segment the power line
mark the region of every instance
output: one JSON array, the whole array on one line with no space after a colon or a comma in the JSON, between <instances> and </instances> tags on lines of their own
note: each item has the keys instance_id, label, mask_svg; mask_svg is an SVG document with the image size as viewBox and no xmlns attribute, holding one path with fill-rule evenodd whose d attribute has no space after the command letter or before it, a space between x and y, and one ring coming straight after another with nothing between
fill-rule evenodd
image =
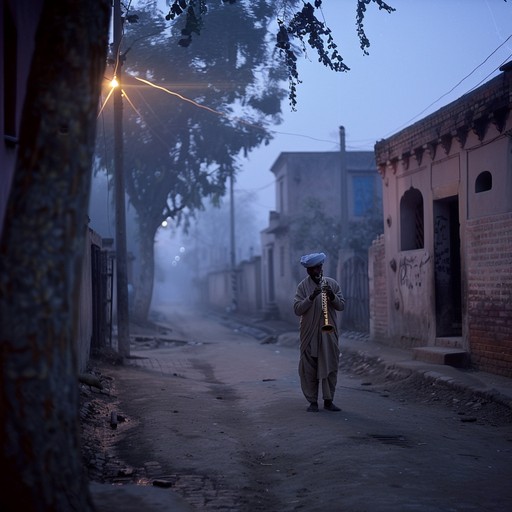
<instances>
[{"instance_id":1,"label":"power line","mask_svg":"<svg viewBox=\"0 0 512 512\"><path fill-rule=\"evenodd\" d=\"M512 53L508 55L508 56L505 60L483 79L471 89L467 92L470 92L477 88L478 87L488 79L492 74L498 70L507 62L512 58Z\"/></svg>"},{"instance_id":2,"label":"power line","mask_svg":"<svg viewBox=\"0 0 512 512\"><path fill-rule=\"evenodd\" d=\"M230 118L227 114L201 104L181 94L175 92L165 87L155 84L148 80L137 77L132 75L133 78L147 85L161 90L167 93L191 104L197 107L208 111L213 114L230 119L232 122L241 123L245 125L259 130L263 130L270 134L304 138L310 140L318 142L322 142L339 146L339 141L319 138L305 134L269 129L263 126L252 123L238 117ZM451 93L479 69L501 48L512 38L512 33L480 63L469 73L460 80L448 91L440 96L412 118L394 130L386 134L384 138L398 131L404 127L409 125L433 106ZM503 63L496 68L474 87L467 92L470 92L484 82L496 71L500 68ZM376 142L374 139L366 139L359 141L351 141L354 142L360 142L364 145L370 141ZM100 110L100 114L110 97L110 93L107 97ZM357 145L346 146L357 150ZM512 58L511 53L504 62Z\"/></svg>"},{"instance_id":3,"label":"power line","mask_svg":"<svg viewBox=\"0 0 512 512\"><path fill-rule=\"evenodd\" d=\"M484 64L503 46L512 38L512 34L508 36L506 40L502 43L494 50L479 64L469 73L463 78L447 92L442 95L430 104L419 113L393 131L385 135L384 138L390 135L390 133L395 133L404 127L409 125L416 119L445 97L455 90L456 88L472 75ZM502 64L498 68L494 69L490 74L470 90L470 91L476 88L482 83L498 69ZM511 57L509 56L507 60Z\"/></svg>"},{"instance_id":4,"label":"power line","mask_svg":"<svg viewBox=\"0 0 512 512\"><path fill-rule=\"evenodd\" d=\"M183 101L187 102L198 108L206 110L213 114L223 117L225 117L234 122L243 124L256 129L265 131L275 135L285 135L295 137L300 137L319 142L323 142L340 146L338 141L318 138L309 135L297 133L284 132L277 130L268 129L263 126L252 123L238 117L230 118L227 114L201 104L179 93L173 91L166 87L152 83L151 81L130 74L131 77L145 84L146 85L160 90ZM98 116L99 117L110 97L110 92L100 109ZM140 116L141 114L132 106L135 110Z\"/></svg>"}]
</instances>

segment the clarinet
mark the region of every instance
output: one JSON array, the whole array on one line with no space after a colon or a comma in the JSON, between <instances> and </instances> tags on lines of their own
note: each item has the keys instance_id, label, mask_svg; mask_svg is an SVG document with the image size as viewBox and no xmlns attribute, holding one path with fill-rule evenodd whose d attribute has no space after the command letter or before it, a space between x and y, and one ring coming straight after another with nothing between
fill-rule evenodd
<instances>
[{"instance_id":1,"label":"clarinet","mask_svg":"<svg viewBox=\"0 0 512 512\"><path fill-rule=\"evenodd\" d=\"M326 289L327 283L325 279L322 274L320 284L322 289L321 296L321 300L323 319L323 324L321 328L321 332L331 332L334 330L334 326L329 323L328 310L328 299Z\"/></svg>"}]
</instances>

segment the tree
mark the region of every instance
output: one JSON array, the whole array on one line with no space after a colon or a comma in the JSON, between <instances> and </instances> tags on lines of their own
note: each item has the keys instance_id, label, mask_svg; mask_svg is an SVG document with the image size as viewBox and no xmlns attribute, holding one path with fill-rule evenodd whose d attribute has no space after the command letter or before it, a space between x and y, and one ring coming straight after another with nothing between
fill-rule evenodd
<instances>
[{"instance_id":1,"label":"tree","mask_svg":"<svg viewBox=\"0 0 512 512\"><path fill-rule=\"evenodd\" d=\"M229 8L221 9L218 1L177 0L172 3L167 18L172 19L182 13L186 13L182 30L167 43L162 37L145 52L132 52L127 67L154 80L173 83L173 91L182 92L180 84L203 84L193 96L201 103L223 113L220 118L190 105L174 101L172 111L162 119L162 110L158 109L162 132L172 144L165 149L146 122L150 115L146 109L143 119L133 119L132 141L127 145L133 153L125 159L133 163L127 178L127 188L130 199L138 214L141 273L136 288L134 315L139 321L147 319L152 295L154 271L154 242L157 230L165 218L179 222L184 211L202 208L202 197L212 196L215 201L224 194L226 178L235 176L237 152L246 152L270 139L262 115L270 116L274 123L278 123L283 93L278 83L286 77L278 63L286 64L289 83L289 99L293 110L296 105L296 86L300 81L297 69L297 56L309 46L316 51L322 64L335 71L347 71L328 27L314 15L323 3L317 0L314 8L308 1L297 11L298 1L284 2L283 19L279 18L275 47L282 55L283 60L269 58L269 51L275 46L266 44L270 24L281 9L281 5L265 1L253 2L239 1ZM364 32L363 21L366 7L372 0L360 0L357 4L356 23L363 51L367 52L369 42ZM161 33L162 26L149 29L150 22L156 22L143 12L138 31L133 34L135 41L144 41L142 33ZM252 122L231 123L226 116L232 115L236 106L238 115ZM273 62L264 84L257 80L262 75L263 63ZM196 37L191 45L193 33L199 35L205 26L209 37ZM373 0L381 9L393 10L380 0ZM181 46L183 50L169 53L168 48L174 45ZM223 77L223 84L218 84L218 76ZM190 95L190 90L185 88L183 95ZM164 58L167 66L159 69ZM141 138L140 129L147 131ZM149 97L144 104L151 105ZM142 54L144 68L140 65Z\"/></svg>"},{"instance_id":2,"label":"tree","mask_svg":"<svg viewBox=\"0 0 512 512\"><path fill-rule=\"evenodd\" d=\"M154 282L154 246L156 234L163 221L179 222L196 209L203 209L203 198L210 197L216 204L225 193L227 180L236 175L238 155L270 140L270 136L265 127L270 121L279 122L281 100L285 94L280 85L286 74L283 68L272 64L266 39L268 24L276 13L264 3L256 13L240 2L228 9L212 8L204 19L210 28L208 38L200 38L189 48L179 48L177 42L180 35L167 35L151 7L137 12L138 22L126 28L124 55L129 52L125 67L123 88L126 94L124 121L125 131L125 167L126 187L130 202L137 214L140 272L136 287L133 315L136 321L147 321ZM148 84L172 84L172 96ZM170 55L169 48L177 48Z\"/></svg>"},{"instance_id":3,"label":"tree","mask_svg":"<svg viewBox=\"0 0 512 512\"><path fill-rule=\"evenodd\" d=\"M155 294L152 304L152 313L170 298L184 302L196 302L204 299L203 279L207 273L213 270L225 270L231 267L230 257L231 247L230 233L231 203L223 199L218 206L206 202L204 210L195 212L189 228L183 229L167 225L158 235L156 247L157 256L155 266ZM252 192L234 190L234 207L236 216L235 227L235 243L236 261L250 260L252 256L259 253L259 229L255 220L254 202L255 196ZM168 250L170 238L174 243L174 248ZM180 249L175 248L179 243Z\"/></svg>"},{"instance_id":4,"label":"tree","mask_svg":"<svg viewBox=\"0 0 512 512\"><path fill-rule=\"evenodd\" d=\"M315 252L320 246L324 251L328 257L332 275L335 274L338 258L339 251L343 245L343 241L340 235L342 231L339 217L335 217L327 215L324 210L324 206L314 198L305 199L304 206L304 213L293 221L291 228L291 240L292 248L296 250L300 249L304 252Z\"/></svg>"},{"instance_id":5,"label":"tree","mask_svg":"<svg viewBox=\"0 0 512 512\"><path fill-rule=\"evenodd\" d=\"M139 260L133 316L136 321L146 321L149 312L154 281L154 241L160 225L164 220L179 222L185 213L202 207L203 198L210 196L216 201L225 193L225 181L236 173L238 153L246 154L271 138L265 127L270 122L279 123L283 90L280 83L288 76L290 104L296 108L296 84L300 82L296 65L297 55L309 45L318 53L321 62L335 71L348 71L338 53L329 28L315 17L315 9L320 9L322 2L317 0L314 7L307 2L296 12L297 1L284 2L284 12L281 5L266 1L250 2L240 0L228 8L219 8L219 1L178 0L172 3L167 19L175 19L179 14L186 13L182 31L176 34L174 25L169 37L165 32L164 21L156 16L153 4L135 13L125 13L125 18L138 21L126 27L125 46L120 58L132 76L148 78L157 85L170 83L175 97L164 97L162 89L142 90L140 81L125 81L127 96L137 98L136 112L128 107L125 111L126 141L125 159L127 192L137 213ZM357 5L357 24L363 51L369 44L362 25L364 9L371 0L360 0ZM283 19L278 18L279 29L275 45L268 42L269 26L282 11ZM285 56L283 62L271 56L274 47ZM183 101L185 96L207 107L202 109L188 101ZM192 45L192 34L201 34L206 29L209 37L196 37ZM383 1L373 0L382 8L392 10ZM189 84L197 84L191 91ZM132 107L135 99L128 99Z\"/></svg>"},{"instance_id":6,"label":"tree","mask_svg":"<svg viewBox=\"0 0 512 512\"><path fill-rule=\"evenodd\" d=\"M87 226L86 216L100 87L105 65L110 6L107 0L92 0L88 3L65 0L55 0L44 3L37 33L22 117L17 161L0 246L0 444L0 464L3 470L0 510L53 511L58 510L93 511L81 459L75 344L78 299L83 251Z\"/></svg>"},{"instance_id":7,"label":"tree","mask_svg":"<svg viewBox=\"0 0 512 512\"><path fill-rule=\"evenodd\" d=\"M310 198L305 201L303 214L293 221L291 228L292 248L306 252L316 250L321 246L327 254L331 265L331 272L335 272L337 265L339 250L344 249L349 249L362 258L366 259L368 249L377 235L381 234L383 230L382 209L380 199L376 198L372 201L372 204L364 214L361 220L353 220L349 222L346 239L342 239L340 235L342 231L340 222L337 217L330 216L325 213L323 205L316 200Z\"/></svg>"},{"instance_id":8,"label":"tree","mask_svg":"<svg viewBox=\"0 0 512 512\"><path fill-rule=\"evenodd\" d=\"M187 250L185 262L195 268L199 267L197 258L201 258L206 263L202 267L206 272L213 270L224 270L230 267L230 210L232 206L229 201L223 201L218 205L208 204L204 210L197 213L194 217L194 225L192 229L186 230L183 236L183 240L191 250ZM259 231L254 221L254 212L252 206L254 195L246 192L235 192L234 210L236 215L235 230L235 248L237 260L250 258L252 251L258 252L259 242Z\"/></svg>"},{"instance_id":9,"label":"tree","mask_svg":"<svg viewBox=\"0 0 512 512\"><path fill-rule=\"evenodd\" d=\"M322 21L317 18L316 11L321 11L322 0L314 0L313 4L303 1L301 10L296 10L299 2L291 0L287 1L278 4L278 9L283 15L277 19L278 27L275 44L286 64L288 71L290 105L293 111L296 107L297 101L296 93L297 85L301 83L297 66L298 55L305 54L308 46L318 54L318 60L325 66L336 72L346 72L350 69L343 61L342 57L339 53L330 28ZM200 35L203 24L202 16L207 12L209 4L214 2L205 0L174 0L165 19L169 20L186 13L186 22L182 32L183 38L178 41L181 46L189 46L192 40L192 33ZM364 18L368 4L375 3L380 10L384 10L391 14L395 9L382 0L357 0L356 7L356 25L361 49L367 56L370 43L364 29ZM257 7L265 4L265 0L253 2ZM221 0L225 3L233 4L237 0Z\"/></svg>"},{"instance_id":10,"label":"tree","mask_svg":"<svg viewBox=\"0 0 512 512\"><path fill-rule=\"evenodd\" d=\"M367 258L367 252L373 241L379 234L383 233L382 205L380 201L374 201L374 205L364 214L363 219L349 222L347 246L357 254L361 256L365 259Z\"/></svg>"}]
</instances>

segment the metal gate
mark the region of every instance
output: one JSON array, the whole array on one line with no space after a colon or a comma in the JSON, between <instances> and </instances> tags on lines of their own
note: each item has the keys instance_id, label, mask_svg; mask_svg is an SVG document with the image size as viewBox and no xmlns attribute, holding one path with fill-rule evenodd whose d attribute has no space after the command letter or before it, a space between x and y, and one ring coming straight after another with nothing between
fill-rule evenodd
<instances>
[{"instance_id":1,"label":"metal gate","mask_svg":"<svg viewBox=\"0 0 512 512\"><path fill-rule=\"evenodd\" d=\"M98 246L93 244L91 247L91 253L92 307L92 327L91 350L93 354L106 347L111 347L112 343L112 308L113 286L113 259L108 251L103 250Z\"/></svg>"},{"instance_id":2,"label":"metal gate","mask_svg":"<svg viewBox=\"0 0 512 512\"><path fill-rule=\"evenodd\" d=\"M343 263L342 270L341 286L343 294L346 300L345 309L341 316L342 328L360 332L369 332L369 294L368 271L368 260L358 256L353 256Z\"/></svg>"}]
</instances>

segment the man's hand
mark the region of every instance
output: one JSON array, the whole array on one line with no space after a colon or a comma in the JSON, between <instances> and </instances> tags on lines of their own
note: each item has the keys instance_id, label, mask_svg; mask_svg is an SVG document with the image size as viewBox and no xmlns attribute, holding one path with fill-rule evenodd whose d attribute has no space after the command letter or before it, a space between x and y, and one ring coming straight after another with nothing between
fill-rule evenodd
<instances>
[{"instance_id":1,"label":"man's hand","mask_svg":"<svg viewBox=\"0 0 512 512\"><path fill-rule=\"evenodd\" d=\"M311 294L310 293L309 299L312 301L320 294L322 290L320 286L318 284L317 286Z\"/></svg>"},{"instance_id":2,"label":"man's hand","mask_svg":"<svg viewBox=\"0 0 512 512\"><path fill-rule=\"evenodd\" d=\"M329 300L332 301L335 299L335 295L331 287L328 283L325 283L322 287L322 292L326 293Z\"/></svg>"}]
</instances>

